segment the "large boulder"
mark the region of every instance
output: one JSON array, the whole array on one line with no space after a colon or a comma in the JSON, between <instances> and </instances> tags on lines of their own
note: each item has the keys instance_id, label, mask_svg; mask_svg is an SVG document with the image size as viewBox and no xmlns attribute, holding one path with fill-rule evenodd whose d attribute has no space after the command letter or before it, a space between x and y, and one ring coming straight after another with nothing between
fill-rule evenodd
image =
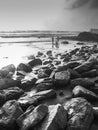
<instances>
[{"instance_id":1,"label":"large boulder","mask_svg":"<svg viewBox=\"0 0 98 130\"><path fill-rule=\"evenodd\" d=\"M94 70L91 70L87 72L82 73L82 77L91 77L92 78L98 76L98 70L96 69L92 69Z\"/></svg>"},{"instance_id":2,"label":"large boulder","mask_svg":"<svg viewBox=\"0 0 98 130\"><path fill-rule=\"evenodd\" d=\"M1 78L0 81L0 90L9 88L10 87L14 87L19 85L21 83L19 81L9 78Z\"/></svg>"},{"instance_id":3,"label":"large boulder","mask_svg":"<svg viewBox=\"0 0 98 130\"><path fill-rule=\"evenodd\" d=\"M33 85L34 87L36 80L37 82L37 76L35 74L31 73L30 73L27 75L23 77L25 78L21 79L21 83L20 87L24 90L31 90L29 89L33 88Z\"/></svg>"},{"instance_id":4,"label":"large boulder","mask_svg":"<svg viewBox=\"0 0 98 130\"><path fill-rule=\"evenodd\" d=\"M53 105L49 106L48 114L44 120L41 125L37 126L38 127L34 130L64 130L67 124L67 115L66 111L63 106L62 106L59 104L55 105Z\"/></svg>"},{"instance_id":5,"label":"large boulder","mask_svg":"<svg viewBox=\"0 0 98 130\"><path fill-rule=\"evenodd\" d=\"M89 79L87 78L77 78L72 80L71 81L71 87L73 88L78 85L85 87L83 88L88 88L89 89L95 86L95 83Z\"/></svg>"},{"instance_id":6,"label":"large boulder","mask_svg":"<svg viewBox=\"0 0 98 130\"><path fill-rule=\"evenodd\" d=\"M17 87L13 87L11 88L0 90L0 106L2 106L6 101L10 100L17 99L23 94L24 94L24 91L21 89Z\"/></svg>"},{"instance_id":7,"label":"large boulder","mask_svg":"<svg viewBox=\"0 0 98 130\"><path fill-rule=\"evenodd\" d=\"M32 69L29 64L21 63L17 66L17 71L23 71L27 73L31 72L32 70Z\"/></svg>"},{"instance_id":8,"label":"large boulder","mask_svg":"<svg viewBox=\"0 0 98 130\"><path fill-rule=\"evenodd\" d=\"M64 103L64 107L66 111L67 109L68 115L68 121L66 130L89 130L89 128L93 120L93 109L90 103L86 102L88 101L82 98L74 98Z\"/></svg>"},{"instance_id":9,"label":"large boulder","mask_svg":"<svg viewBox=\"0 0 98 130\"><path fill-rule=\"evenodd\" d=\"M47 82L45 83L40 83L36 86L37 92L47 90L55 88L54 87L53 83L49 83Z\"/></svg>"},{"instance_id":10,"label":"large boulder","mask_svg":"<svg viewBox=\"0 0 98 130\"><path fill-rule=\"evenodd\" d=\"M15 72L15 66L13 64L9 64L11 65L8 65L0 69L0 76L3 78L7 76L11 71L13 75Z\"/></svg>"},{"instance_id":11,"label":"large boulder","mask_svg":"<svg viewBox=\"0 0 98 130\"><path fill-rule=\"evenodd\" d=\"M53 90L45 90L47 91L42 91L37 93L33 93L31 90L31 94L28 94L21 97L20 98L18 101L21 106L23 109L23 110L27 109L30 105L34 105L34 106L38 105L42 102L46 100L56 98L56 92Z\"/></svg>"},{"instance_id":12,"label":"large boulder","mask_svg":"<svg viewBox=\"0 0 98 130\"><path fill-rule=\"evenodd\" d=\"M93 92L88 90L89 89L84 88L81 86L76 86L73 90L73 96L76 97L82 97L88 100L89 101L93 101L98 100L98 96Z\"/></svg>"},{"instance_id":13,"label":"large boulder","mask_svg":"<svg viewBox=\"0 0 98 130\"><path fill-rule=\"evenodd\" d=\"M28 110L17 119L17 122L21 130L26 130L33 129L35 125L36 126L40 121L41 123L41 119L42 121L44 117L45 119L45 117L48 113L48 107L45 105L41 105L37 106L34 110L34 107L33 106L27 109Z\"/></svg>"},{"instance_id":14,"label":"large boulder","mask_svg":"<svg viewBox=\"0 0 98 130\"><path fill-rule=\"evenodd\" d=\"M68 71L59 71L61 72L56 72L55 75L55 79L59 84L66 85L69 83L70 79L70 72Z\"/></svg>"},{"instance_id":15,"label":"large boulder","mask_svg":"<svg viewBox=\"0 0 98 130\"><path fill-rule=\"evenodd\" d=\"M70 73L70 78L71 80L74 79L82 77L81 76L78 72L72 69L68 69L68 70Z\"/></svg>"},{"instance_id":16,"label":"large boulder","mask_svg":"<svg viewBox=\"0 0 98 130\"><path fill-rule=\"evenodd\" d=\"M14 100L13 100L6 102L0 109L0 130L17 130L16 120L22 113L23 115L23 112L20 106L19 107L19 103Z\"/></svg>"},{"instance_id":17,"label":"large boulder","mask_svg":"<svg viewBox=\"0 0 98 130\"><path fill-rule=\"evenodd\" d=\"M69 69L67 68L73 69L81 64L80 62L75 61L71 61L69 62L65 64L64 63L64 68Z\"/></svg>"},{"instance_id":18,"label":"large boulder","mask_svg":"<svg viewBox=\"0 0 98 130\"><path fill-rule=\"evenodd\" d=\"M83 73L90 70L92 66L92 62L86 62L74 68L74 70L78 72L79 73Z\"/></svg>"},{"instance_id":19,"label":"large boulder","mask_svg":"<svg viewBox=\"0 0 98 130\"><path fill-rule=\"evenodd\" d=\"M40 65L42 65L42 62L40 58L36 58L36 59L31 60L28 64L32 67Z\"/></svg>"}]
</instances>

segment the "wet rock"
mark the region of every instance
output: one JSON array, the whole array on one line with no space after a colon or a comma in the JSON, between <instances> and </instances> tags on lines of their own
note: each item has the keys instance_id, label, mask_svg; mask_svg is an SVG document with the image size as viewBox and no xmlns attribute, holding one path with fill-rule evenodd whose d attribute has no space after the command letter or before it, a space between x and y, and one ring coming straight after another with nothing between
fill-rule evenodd
<instances>
[{"instance_id":1,"label":"wet rock","mask_svg":"<svg viewBox=\"0 0 98 130\"><path fill-rule=\"evenodd\" d=\"M29 64L20 63L17 67L17 71L23 71L28 73L32 71L32 69Z\"/></svg>"},{"instance_id":2,"label":"wet rock","mask_svg":"<svg viewBox=\"0 0 98 130\"><path fill-rule=\"evenodd\" d=\"M95 83L89 79L87 78L78 78L71 80L71 84L70 82L72 88L73 88L78 85L83 86L85 88L89 89L95 86Z\"/></svg>"},{"instance_id":3,"label":"wet rock","mask_svg":"<svg viewBox=\"0 0 98 130\"><path fill-rule=\"evenodd\" d=\"M0 79L0 90L9 88L10 87L14 87L19 85L21 83L16 80L8 78L2 78L4 79Z\"/></svg>"},{"instance_id":4,"label":"wet rock","mask_svg":"<svg viewBox=\"0 0 98 130\"><path fill-rule=\"evenodd\" d=\"M94 119L97 120L98 120L98 107L93 107L94 115Z\"/></svg>"},{"instance_id":5,"label":"wet rock","mask_svg":"<svg viewBox=\"0 0 98 130\"><path fill-rule=\"evenodd\" d=\"M66 64L64 64L65 68L68 69L68 68L72 69L80 65L82 63L75 61L71 61Z\"/></svg>"},{"instance_id":6,"label":"wet rock","mask_svg":"<svg viewBox=\"0 0 98 130\"><path fill-rule=\"evenodd\" d=\"M45 53L49 56L52 56L52 51L50 50Z\"/></svg>"},{"instance_id":7,"label":"wet rock","mask_svg":"<svg viewBox=\"0 0 98 130\"><path fill-rule=\"evenodd\" d=\"M64 130L67 124L67 115L66 111L63 106L62 106L59 104L55 105L53 105L49 106L48 114L42 123L42 125L40 125L36 128L34 129L37 130Z\"/></svg>"},{"instance_id":8,"label":"wet rock","mask_svg":"<svg viewBox=\"0 0 98 130\"><path fill-rule=\"evenodd\" d=\"M70 73L70 79L80 78L81 76L78 72L72 69L68 69L68 70Z\"/></svg>"},{"instance_id":9,"label":"wet rock","mask_svg":"<svg viewBox=\"0 0 98 130\"><path fill-rule=\"evenodd\" d=\"M6 102L0 109L0 130L17 130L16 120L22 113L23 115L23 112L20 106L19 107L19 103L14 100L13 100Z\"/></svg>"},{"instance_id":10,"label":"wet rock","mask_svg":"<svg viewBox=\"0 0 98 130\"><path fill-rule=\"evenodd\" d=\"M36 86L37 92L47 90L55 88L54 87L53 83L45 82L47 83L41 83Z\"/></svg>"},{"instance_id":11,"label":"wet rock","mask_svg":"<svg viewBox=\"0 0 98 130\"><path fill-rule=\"evenodd\" d=\"M90 70L92 66L92 62L86 62L81 65L74 68L74 70L78 72L79 73L83 73Z\"/></svg>"},{"instance_id":12,"label":"wet rock","mask_svg":"<svg viewBox=\"0 0 98 130\"><path fill-rule=\"evenodd\" d=\"M37 77L32 73L30 73L24 77L21 81L21 86L20 87L24 90L29 90L34 87L36 80L37 82Z\"/></svg>"},{"instance_id":13,"label":"wet rock","mask_svg":"<svg viewBox=\"0 0 98 130\"><path fill-rule=\"evenodd\" d=\"M0 69L0 75L3 79L5 77L10 73L8 72L12 72L13 75L15 73L15 69L16 69L14 65L13 64L9 64L11 65L8 65Z\"/></svg>"},{"instance_id":14,"label":"wet rock","mask_svg":"<svg viewBox=\"0 0 98 130\"><path fill-rule=\"evenodd\" d=\"M91 70L87 72L82 73L81 76L85 78L86 77L94 77L98 76L98 70L94 69L92 70Z\"/></svg>"},{"instance_id":15,"label":"wet rock","mask_svg":"<svg viewBox=\"0 0 98 130\"><path fill-rule=\"evenodd\" d=\"M67 110L68 114L68 121L66 130L89 130L89 128L93 120L93 109L90 103L88 103L85 99L81 98L74 98L70 100L65 103L64 104L64 108Z\"/></svg>"},{"instance_id":16,"label":"wet rock","mask_svg":"<svg viewBox=\"0 0 98 130\"><path fill-rule=\"evenodd\" d=\"M55 75L55 80L60 84L67 85L69 83L70 79L70 72L68 71L59 71L61 72L56 72Z\"/></svg>"},{"instance_id":17,"label":"wet rock","mask_svg":"<svg viewBox=\"0 0 98 130\"><path fill-rule=\"evenodd\" d=\"M0 106L2 106L6 101L10 100L17 99L23 94L24 94L24 91L23 90L18 88L19 87L11 87L13 88L3 89L5 90L0 90Z\"/></svg>"},{"instance_id":18,"label":"wet rock","mask_svg":"<svg viewBox=\"0 0 98 130\"><path fill-rule=\"evenodd\" d=\"M42 119L43 121L43 117L44 119L45 117L48 113L48 107L45 105L41 105L37 106L34 110L34 107L30 107L28 110L17 119L17 122L21 130L26 130L33 129L35 125L36 126Z\"/></svg>"},{"instance_id":19,"label":"wet rock","mask_svg":"<svg viewBox=\"0 0 98 130\"><path fill-rule=\"evenodd\" d=\"M29 94L22 96L18 101L23 109L23 110L27 109L30 105L34 105L34 106L38 105L42 102L48 99L51 99L56 98L56 92L53 90L45 90L47 91L43 91L33 94L35 93L31 94L32 95ZM32 93L32 91L30 92Z\"/></svg>"},{"instance_id":20,"label":"wet rock","mask_svg":"<svg viewBox=\"0 0 98 130\"><path fill-rule=\"evenodd\" d=\"M45 60L43 61L43 65L51 64L52 62L52 60L50 59Z\"/></svg>"},{"instance_id":21,"label":"wet rock","mask_svg":"<svg viewBox=\"0 0 98 130\"><path fill-rule=\"evenodd\" d=\"M82 97L88 100L89 101L93 101L98 100L98 96L93 92L88 90L89 89L86 89L81 86L76 86L73 90L73 96L76 97Z\"/></svg>"},{"instance_id":22,"label":"wet rock","mask_svg":"<svg viewBox=\"0 0 98 130\"><path fill-rule=\"evenodd\" d=\"M39 57L43 55L44 55L43 52L38 51L37 56Z\"/></svg>"},{"instance_id":23,"label":"wet rock","mask_svg":"<svg viewBox=\"0 0 98 130\"><path fill-rule=\"evenodd\" d=\"M48 77L50 76L43 71L39 71L38 73L38 77L39 79Z\"/></svg>"},{"instance_id":24,"label":"wet rock","mask_svg":"<svg viewBox=\"0 0 98 130\"><path fill-rule=\"evenodd\" d=\"M36 58L32 60L28 63L31 67L32 67L40 65L42 65L42 63L41 59L37 58Z\"/></svg>"}]
</instances>

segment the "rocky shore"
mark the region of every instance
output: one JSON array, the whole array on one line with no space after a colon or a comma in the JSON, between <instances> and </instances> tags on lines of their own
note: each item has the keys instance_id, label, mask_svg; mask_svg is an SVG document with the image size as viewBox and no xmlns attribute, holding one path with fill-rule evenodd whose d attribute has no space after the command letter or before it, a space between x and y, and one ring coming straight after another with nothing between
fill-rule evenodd
<instances>
[{"instance_id":1,"label":"rocky shore","mask_svg":"<svg viewBox=\"0 0 98 130\"><path fill-rule=\"evenodd\" d=\"M54 53L50 50L45 53L39 51L36 56L32 56L28 57L28 63L21 63L16 67L12 64L11 64L0 69L0 130L59 130L98 130L98 46L96 45L88 46L84 45L79 48L76 48L68 52L60 53Z\"/></svg>"}]
</instances>

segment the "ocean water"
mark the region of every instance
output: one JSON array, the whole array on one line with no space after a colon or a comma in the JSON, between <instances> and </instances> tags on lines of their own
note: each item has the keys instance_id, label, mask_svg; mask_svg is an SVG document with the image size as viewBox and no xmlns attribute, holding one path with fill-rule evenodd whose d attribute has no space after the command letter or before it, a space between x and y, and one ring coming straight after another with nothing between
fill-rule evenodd
<instances>
[{"instance_id":1,"label":"ocean water","mask_svg":"<svg viewBox=\"0 0 98 130\"><path fill-rule=\"evenodd\" d=\"M14 64L16 67L19 63L24 62L28 61L27 60L27 57L31 55L36 55L38 51L44 52L48 50L52 50L56 52L61 52L63 53L64 51L68 51L76 47L77 47L76 44L79 41L69 41L69 44L61 44L61 41L60 41L58 50L57 48L55 48L53 50L52 45L51 38L37 38L31 37L29 38L0 38L0 68L9 64ZM77 46L80 47L80 46L81 45Z\"/></svg>"}]
</instances>

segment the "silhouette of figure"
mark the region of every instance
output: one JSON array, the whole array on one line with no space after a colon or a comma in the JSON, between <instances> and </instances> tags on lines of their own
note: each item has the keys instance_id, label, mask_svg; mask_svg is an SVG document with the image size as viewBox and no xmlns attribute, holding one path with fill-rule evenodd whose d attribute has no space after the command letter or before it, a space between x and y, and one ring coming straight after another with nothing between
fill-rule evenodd
<instances>
[{"instance_id":1,"label":"silhouette of figure","mask_svg":"<svg viewBox=\"0 0 98 130\"><path fill-rule=\"evenodd\" d=\"M55 46L57 48L59 48L59 37L56 37Z\"/></svg>"},{"instance_id":2,"label":"silhouette of figure","mask_svg":"<svg viewBox=\"0 0 98 130\"><path fill-rule=\"evenodd\" d=\"M52 35L52 48L54 48L54 37Z\"/></svg>"}]
</instances>

